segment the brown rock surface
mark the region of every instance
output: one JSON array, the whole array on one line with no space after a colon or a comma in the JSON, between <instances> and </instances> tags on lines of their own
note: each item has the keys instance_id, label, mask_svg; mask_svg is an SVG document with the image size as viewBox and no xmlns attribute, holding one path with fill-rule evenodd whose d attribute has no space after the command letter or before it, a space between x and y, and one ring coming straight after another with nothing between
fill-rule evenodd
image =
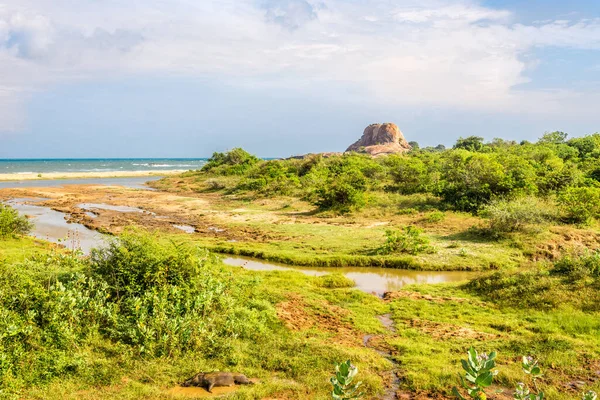
<instances>
[{"instance_id":1,"label":"brown rock surface","mask_svg":"<svg viewBox=\"0 0 600 400\"><path fill-rule=\"evenodd\" d=\"M374 156L387 154L402 153L409 151L411 147L406 140L397 125L390 123L372 124L365 129L361 138L345 150L348 152L356 152L367 153Z\"/></svg>"}]
</instances>

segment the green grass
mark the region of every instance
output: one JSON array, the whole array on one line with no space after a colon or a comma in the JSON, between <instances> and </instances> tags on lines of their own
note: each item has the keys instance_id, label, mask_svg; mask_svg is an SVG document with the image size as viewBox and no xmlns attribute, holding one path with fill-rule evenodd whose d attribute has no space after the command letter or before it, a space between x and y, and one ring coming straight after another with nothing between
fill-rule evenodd
<instances>
[{"instance_id":1,"label":"green grass","mask_svg":"<svg viewBox=\"0 0 600 400\"><path fill-rule=\"evenodd\" d=\"M565 392L564 385L574 380L590 381L590 388L600 388L594 368L590 366L590 360L595 360L596 366L600 358L600 313L588 313L568 308L560 308L542 312L531 309L502 308L491 303L487 303L456 285L424 285L404 288L408 290L452 299L435 301L406 298L393 300L390 305L399 334L397 338L393 338L389 341L398 351L397 361L401 364L404 382L411 391L440 392L449 394L451 387L458 384L458 375L461 371L460 360L471 345L481 351L495 351L499 352L497 383L508 392L524 379L519 362L521 355L531 355L538 359L545 373L541 386L549 399L573 399L576 395Z\"/></svg>"},{"instance_id":2,"label":"green grass","mask_svg":"<svg viewBox=\"0 0 600 400\"><path fill-rule=\"evenodd\" d=\"M17 237L15 238L8 238L0 239L0 261L7 263L19 262L37 255L49 254L54 246L44 241L43 241L28 237Z\"/></svg>"}]
</instances>

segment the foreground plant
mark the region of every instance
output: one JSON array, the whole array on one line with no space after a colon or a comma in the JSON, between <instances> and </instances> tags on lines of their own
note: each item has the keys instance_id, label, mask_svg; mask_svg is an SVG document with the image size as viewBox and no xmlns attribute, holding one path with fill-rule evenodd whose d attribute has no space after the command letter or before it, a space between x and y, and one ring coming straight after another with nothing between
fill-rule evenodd
<instances>
[{"instance_id":1,"label":"foreground plant","mask_svg":"<svg viewBox=\"0 0 600 400\"><path fill-rule=\"evenodd\" d=\"M337 364L336 363L335 375L329 379L333 387L332 394L332 399L337 400L352 400L362 398L364 393L358 391L362 383L362 382L353 383L355 378L358 373L358 368L352 364L350 360Z\"/></svg>"},{"instance_id":2,"label":"foreground plant","mask_svg":"<svg viewBox=\"0 0 600 400\"><path fill-rule=\"evenodd\" d=\"M597 394L593 391L589 391L585 393L584 392L582 399L583 400L597 400Z\"/></svg>"},{"instance_id":3,"label":"foreground plant","mask_svg":"<svg viewBox=\"0 0 600 400\"><path fill-rule=\"evenodd\" d=\"M483 353L479 354L472 346L468 351L468 358L465 360L461 360L462 366L465 371L465 376L460 376L461 381L461 385L471 399L478 400L487 400L487 395L484 390L492 385L493 377L497 375L498 371L494 369L496 365L495 363L496 353L494 352L489 354ZM467 398L462 395L457 387L453 387L452 391L457 398L465 400Z\"/></svg>"},{"instance_id":4,"label":"foreground plant","mask_svg":"<svg viewBox=\"0 0 600 400\"><path fill-rule=\"evenodd\" d=\"M532 383L535 388L535 393L531 392L527 384L522 382L518 383L514 395L514 399L519 400L543 400L545 397L544 392L539 390L537 383L537 380L543 376L537 360L530 356L523 356L522 361L522 368L524 373L531 378Z\"/></svg>"}]
</instances>

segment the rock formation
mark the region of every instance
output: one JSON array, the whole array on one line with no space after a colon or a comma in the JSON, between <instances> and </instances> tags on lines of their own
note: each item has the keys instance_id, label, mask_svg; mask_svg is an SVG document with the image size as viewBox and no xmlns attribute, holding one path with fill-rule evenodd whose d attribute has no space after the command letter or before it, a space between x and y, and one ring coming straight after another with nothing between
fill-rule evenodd
<instances>
[{"instance_id":1,"label":"rock formation","mask_svg":"<svg viewBox=\"0 0 600 400\"><path fill-rule=\"evenodd\" d=\"M367 153L374 156L397 153L401 153L409 151L411 147L406 140L396 124L390 123L372 124L365 129L361 138L347 149L346 152L356 152Z\"/></svg>"}]
</instances>

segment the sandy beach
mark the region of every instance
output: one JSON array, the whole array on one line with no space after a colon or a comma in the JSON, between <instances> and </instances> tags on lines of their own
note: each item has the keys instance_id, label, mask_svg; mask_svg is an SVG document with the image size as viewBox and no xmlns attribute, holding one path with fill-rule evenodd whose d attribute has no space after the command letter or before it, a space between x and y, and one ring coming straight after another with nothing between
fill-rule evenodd
<instances>
[{"instance_id":1,"label":"sandy beach","mask_svg":"<svg viewBox=\"0 0 600 400\"><path fill-rule=\"evenodd\" d=\"M18 173L0 174L0 181L13 181L36 180L70 179L89 178L110 178L131 177L162 176L171 175L184 172L187 170L162 170L160 171L117 171L95 172L58 172L38 174L39 173Z\"/></svg>"}]
</instances>

